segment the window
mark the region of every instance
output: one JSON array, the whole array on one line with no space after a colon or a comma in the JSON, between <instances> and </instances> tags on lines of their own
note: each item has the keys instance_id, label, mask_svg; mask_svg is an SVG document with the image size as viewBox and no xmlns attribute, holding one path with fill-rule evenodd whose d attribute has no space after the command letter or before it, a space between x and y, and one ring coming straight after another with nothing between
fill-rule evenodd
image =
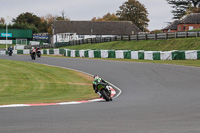
<instances>
[{"instance_id":1,"label":"window","mask_svg":"<svg viewBox=\"0 0 200 133\"><path fill-rule=\"evenodd\" d=\"M189 30L193 30L195 28L193 26L189 26Z\"/></svg>"},{"instance_id":2,"label":"window","mask_svg":"<svg viewBox=\"0 0 200 133\"><path fill-rule=\"evenodd\" d=\"M78 35L78 38L84 38L84 35Z\"/></svg>"}]
</instances>

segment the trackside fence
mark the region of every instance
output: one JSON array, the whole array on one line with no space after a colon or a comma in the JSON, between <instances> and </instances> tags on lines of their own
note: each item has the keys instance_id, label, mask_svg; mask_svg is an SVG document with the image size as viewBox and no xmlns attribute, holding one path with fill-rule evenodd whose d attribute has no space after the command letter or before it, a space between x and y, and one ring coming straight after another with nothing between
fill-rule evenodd
<instances>
[{"instance_id":1,"label":"trackside fence","mask_svg":"<svg viewBox=\"0 0 200 133\"><path fill-rule=\"evenodd\" d=\"M200 37L200 31L195 31L191 32L191 31L189 32L177 32L167 33L149 34L143 34L127 35L123 35L121 36L117 35L114 37L93 38L89 38L85 39L75 40L68 42L59 42L55 43L55 48L57 48L67 46L79 45L86 44L91 44L107 42L116 41L132 41L149 40L164 40L168 39L185 38L196 37Z\"/></svg>"}]
</instances>

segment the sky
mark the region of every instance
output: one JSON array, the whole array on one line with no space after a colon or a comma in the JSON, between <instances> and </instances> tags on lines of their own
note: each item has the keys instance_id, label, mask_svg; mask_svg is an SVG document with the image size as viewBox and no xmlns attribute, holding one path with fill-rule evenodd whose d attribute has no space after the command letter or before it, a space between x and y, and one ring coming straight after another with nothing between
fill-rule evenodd
<instances>
[{"instance_id":1,"label":"sky","mask_svg":"<svg viewBox=\"0 0 200 133\"><path fill-rule=\"evenodd\" d=\"M15 18L22 13L29 12L34 14L40 17L49 14L60 16L61 16L61 12L64 11L66 17L70 18L70 20L90 20L94 17L102 17L109 12L111 13L115 13L124 2L129 1L127 0L0 0L0 19L1 17L5 18L7 23L10 23L13 18ZM173 22L172 18L173 16L171 12L172 8L170 6L166 1L167 0L138 0L140 3L144 5L148 12L149 13L148 18L150 20L149 25L147 28L150 30L154 30L161 29L167 26L167 22Z\"/></svg>"}]
</instances>

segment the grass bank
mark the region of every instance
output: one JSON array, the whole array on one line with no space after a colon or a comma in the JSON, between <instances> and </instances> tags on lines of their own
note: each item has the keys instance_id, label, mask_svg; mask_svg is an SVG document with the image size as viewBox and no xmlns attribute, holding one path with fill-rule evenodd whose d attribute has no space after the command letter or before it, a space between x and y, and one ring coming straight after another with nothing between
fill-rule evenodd
<instances>
[{"instance_id":1,"label":"grass bank","mask_svg":"<svg viewBox=\"0 0 200 133\"><path fill-rule=\"evenodd\" d=\"M156 51L161 51L180 50L200 50L200 38L180 38L178 39L160 40L155 41L153 40L134 41L117 41L104 43L94 44L86 44L74 46L61 47L63 48L72 49L78 49L76 50L85 49L104 49L109 50L113 49L118 50L137 50Z\"/></svg>"},{"instance_id":2,"label":"grass bank","mask_svg":"<svg viewBox=\"0 0 200 133\"><path fill-rule=\"evenodd\" d=\"M92 77L86 75L81 73L66 69L48 66L39 64L31 63L16 61L12 61L0 59L0 98L0 105L10 104L31 103L48 103L55 102L72 101L92 99L98 97L94 93L92 86Z\"/></svg>"}]
</instances>

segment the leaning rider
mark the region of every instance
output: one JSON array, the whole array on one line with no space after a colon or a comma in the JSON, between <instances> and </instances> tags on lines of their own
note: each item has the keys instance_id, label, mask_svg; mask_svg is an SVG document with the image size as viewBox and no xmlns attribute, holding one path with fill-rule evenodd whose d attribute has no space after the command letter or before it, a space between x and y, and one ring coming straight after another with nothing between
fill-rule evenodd
<instances>
[{"instance_id":1,"label":"leaning rider","mask_svg":"<svg viewBox=\"0 0 200 133\"><path fill-rule=\"evenodd\" d=\"M101 78L100 79L98 75L95 75L94 78L93 84L93 88L96 94L97 93L101 98L102 96L100 92L98 92L98 90L97 86L101 83L106 84L104 85L108 85L108 83L104 80Z\"/></svg>"},{"instance_id":2,"label":"leaning rider","mask_svg":"<svg viewBox=\"0 0 200 133\"><path fill-rule=\"evenodd\" d=\"M12 46L11 44L8 48L8 51L12 50Z\"/></svg>"}]
</instances>

